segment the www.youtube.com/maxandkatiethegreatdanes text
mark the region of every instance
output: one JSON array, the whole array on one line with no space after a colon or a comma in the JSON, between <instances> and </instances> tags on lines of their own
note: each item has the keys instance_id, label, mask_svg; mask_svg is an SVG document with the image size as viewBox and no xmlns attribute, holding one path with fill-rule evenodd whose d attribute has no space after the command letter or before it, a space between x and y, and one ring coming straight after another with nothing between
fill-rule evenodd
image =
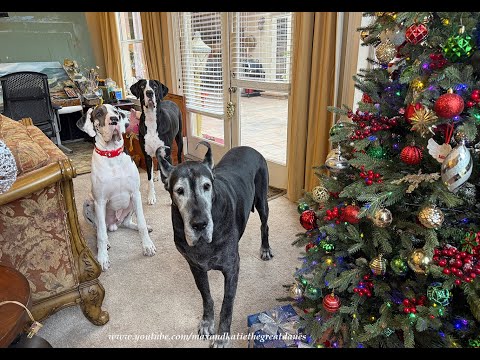
<instances>
[{"instance_id":1,"label":"www.youtube.com/maxandkatiethegreatdanes text","mask_svg":"<svg viewBox=\"0 0 480 360\"><path fill-rule=\"evenodd\" d=\"M277 340L283 340L294 341L296 340L305 341L307 335L301 334L279 334L275 335L250 333L246 334L240 333L234 334L212 335L204 336L197 333L183 334L165 334L161 333L141 334L109 334L107 338L111 341L130 341L134 342L147 341L168 341L166 342L175 341L202 341L206 339L211 340L223 340L228 338L232 341L239 340L249 341L251 340L263 343L263 342Z\"/></svg>"}]
</instances>

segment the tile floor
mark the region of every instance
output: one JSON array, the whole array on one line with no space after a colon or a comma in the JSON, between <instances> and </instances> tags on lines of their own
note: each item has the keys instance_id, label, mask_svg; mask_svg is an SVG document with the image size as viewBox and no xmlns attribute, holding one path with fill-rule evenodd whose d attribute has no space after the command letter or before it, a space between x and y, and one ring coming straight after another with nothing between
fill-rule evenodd
<instances>
[{"instance_id":1,"label":"tile floor","mask_svg":"<svg viewBox=\"0 0 480 360\"><path fill-rule=\"evenodd\" d=\"M266 96L254 96L250 97L240 97L241 140L243 145L251 146L263 154L267 160L273 161L285 165L286 163L287 130L288 108L288 99ZM220 139L224 137L223 121L218 119L202 116L202 134Z\"/></svg>"}]
</instances>

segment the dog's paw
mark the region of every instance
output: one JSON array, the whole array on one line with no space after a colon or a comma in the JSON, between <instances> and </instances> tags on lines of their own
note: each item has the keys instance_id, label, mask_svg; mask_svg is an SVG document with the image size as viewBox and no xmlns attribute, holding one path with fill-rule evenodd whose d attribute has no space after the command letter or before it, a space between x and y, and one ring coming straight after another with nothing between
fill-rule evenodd
<instances>
[{"instance_id":1,"label":"dog's paw","mask_svg":"<svg viewBox=\"0 0 480 360\"><path fill-rule=\"evenodd\" d=\"M152 241L148 241L150 242L144 242L143 247L143 254L146 256L154 256L156 252L156 248Z\"/></svg>"},{"instance_id":2,"label":"dog's paw","mask_svg":"<svg viewBox=\"0 0 480 360\"><path fill-rule=\"evenodd\" d=\"M260 250L260 256L262 260L267 261L274 257L271 249L270 247L266 248L266 249L262 247Z\"/></svg>"},{"instance_id":3,"label":"dog's paw","mask_svg":"<svg viewBox=\"0 0 480 360\"><path fill-rule=\"evenodd\" d=\"M116 231L118 228L119 227L115 224L112 224L108 225L108 230L111 232Z\"/></svg>"},{"instance_id":4,"label":"dog's paw","mask_svg":"<svg viewBox=\"0 0 480 360\"><path fill-rule=\"evenodd\" d=\"M211 342L210 347L213 348L230 348L231 346L231 342L229 338L225 339L216 339Z\"/></svg>"},{"instance_id":5,"label":"dog's paw","mask_svg":"<svg viewBox=\"0 0 480 360\"><path fill-rule=\"evenodd\" d=\"M153 232L153 228L149 225L147 225L147 227L148 233L149 233Z\"/></svg>"},{"instance_id":6,"label":"dog's paw","mask_svg":"<svg viewBox=\"0 0 480 360\"><path fill-rule=\"evenodd\" d=\"M153 177L153 181L156 182L158 182L160 177L161 176L157 173L154 173Z\"/></svg>"},{"instance_id":7,"label":"dog's paw","mask_svg":"<svg viewBox=\"0 0 480 360\"><path fill-rule=\"evenodd\" d=\"M210 335L214 335L215 333L215 324L213 319L211 320L204 320L202 319L199 324L198 330L198 334L203 338L205 339L209 337Z\"/></svg>"},{"instance_id":8,"label":"dog's paw","mask_svg":"<svg viewBox=\"0 0 480 360\"><path fill-rule=\"evenodd\" d=\"M107 253L100 252L97 257L97 259L101 266L103 271L105 271L109 269L111 264Z\"/></svg>"},{"instance_id":9,"label":"dog's paw","mask_svg":"<svg viewBox=\"0 0 480 360\"><path fill-rule=\"evenodd\" d=\"M150 192L148 195L148 205L153 205L155 204L157 200L156 201L156 196L155 192Z\"/></svg>"}]
</instances>

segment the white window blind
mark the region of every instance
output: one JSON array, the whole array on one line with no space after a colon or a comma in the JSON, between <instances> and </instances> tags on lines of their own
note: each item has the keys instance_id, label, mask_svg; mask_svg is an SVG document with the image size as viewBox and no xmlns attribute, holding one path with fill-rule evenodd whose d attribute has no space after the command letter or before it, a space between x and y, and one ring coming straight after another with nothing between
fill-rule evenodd
<instances>
[{"instance_id":1,"label":"white window blind","mask_svg":"<svg viewBox=\"0 0 480 360\"><path fill-rule=\"evenodd\" d=\"M222 33L221 12L180 12L178 24L179 28L183 88L187 109L191 111L197 111L222 117L224 113L223 86L224 81L222 67Z\"/></svg>"},{"instance_id":2,"label":"white window blind","mask_svg":"<svg viewBox=\"0 0 480 360\"><path fill-rule=\"evenodd\" d=\"M231 47L234 73L233 74L234 78L238 80L256 81L266 83L289 84L290 80L292 37L292 12L238 12L234 15L232 44Z\"/></svg>"}]
</instances>

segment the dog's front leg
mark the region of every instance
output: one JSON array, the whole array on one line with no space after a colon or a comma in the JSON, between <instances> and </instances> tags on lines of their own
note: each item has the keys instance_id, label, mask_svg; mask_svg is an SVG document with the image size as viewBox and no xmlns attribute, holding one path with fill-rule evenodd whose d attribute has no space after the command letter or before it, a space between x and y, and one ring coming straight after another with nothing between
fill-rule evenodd
<instances>
[{"instance_id":1,"label":"dog's front leg","mask_svg":"<svg viewBox=\"0 0 480 360\"><path fill-rule=\"evenodd\" d=\"M222 271L224 278L224 297L221 310L218 333L219 337L212 342L211 347L230 347L231 343L229 338L231 325L233 308L237 287L239 268L239 259L237 258L234 265L230 268Z\"/></svg>"},{"instance_id":2,"label":"dog's front leg","mask_svg":"<svg viewBox=\"0 0 480 360\"><path fill-rule=\"evenodd\" d=\"M133 203L137 219L137 224L139 233L142 240L143 254L147 256L151 256L155 255L156 251L155 246L150 238L148 229L144 215L143 210L141 199L141 195L140 191L136 191L133 195Z\"/></svg>"},{"instance_id":3,"label":"dog's front leg","mask_svg":"<svg viewBox=\"0 0 480 360\"><path fill-rule=\"evenodd\" d=\"M97 217L96 221L97 225L97 259L101 266L103 271L105 271L110 267L110 263L109 259L107 245L108 247L108 237L106 223L106 200L95 200L95 212Z\"/></svg>"},{"instance_id":4,"label":"dog's front leg","mask_svg":"<svg viewBox=\"0 0 480 360\"><path fill-rule=\"evenodd\" d=\"M156 203L156 195L154 187L153 172L153 163L152 159L149 155L145 155L146 168L147 172L148 180L148 205L152 205Z\"/></svg>"},{"instance_id":5,"label":"dog's front leg","mask_svg":"<svg viewBox=\"0 0 480 360\"><path fill-rule=\"evenodd\" d=\"M199 324L198 334L207 337L211 335L215 334L214 311L214 303L210 291L207 272L190 265L190 268L195 280L197 287L201 294L203 302L203 315L202 319Z\"/></svg>"}]
</instances>

